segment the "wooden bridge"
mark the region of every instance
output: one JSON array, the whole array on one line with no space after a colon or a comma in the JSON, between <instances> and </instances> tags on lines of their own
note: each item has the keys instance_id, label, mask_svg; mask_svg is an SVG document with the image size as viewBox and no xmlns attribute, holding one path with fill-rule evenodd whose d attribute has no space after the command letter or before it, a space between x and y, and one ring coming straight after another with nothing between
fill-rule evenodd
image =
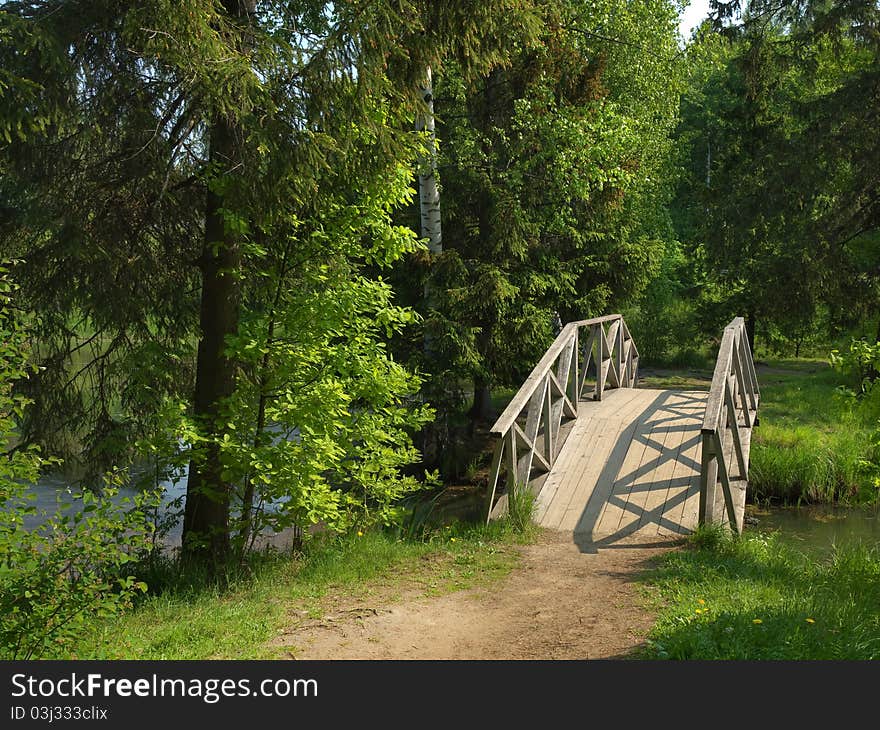
<instances>
[{"instance_id":1,"label":"wooden bridge","mask_svg":"<svg viewBox=\"0 0 880 730\"><path fill-rule=\"evenodd\" d=\"M756 424L760 393L742 317L735 318L724 330L711 385L707 392L638 388L638 351L621 314L567 323L490 431L497 439L489 481L488 514L490 519L506 512L511 492L528 488L537 496L535 519L541 526L573 532L575 541L584 548L607 546L625 537L656 538L687 534L703 523L725 523L738 533L742 530L748 471L751 430Z\"/></svg>"}]
</instances>

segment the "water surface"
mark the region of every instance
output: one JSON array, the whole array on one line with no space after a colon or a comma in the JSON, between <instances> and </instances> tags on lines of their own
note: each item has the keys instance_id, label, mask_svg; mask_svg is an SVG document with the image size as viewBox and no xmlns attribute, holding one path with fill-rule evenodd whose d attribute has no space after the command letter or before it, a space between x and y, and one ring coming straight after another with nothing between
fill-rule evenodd
<instances>
[{"instance_id":1,"label":"water surface","mask_svg":"<svg viewBox=\"0 0 880 730\"><path fill-rule=\"evenodd\" d=\"M745 527L747 531L775 532L784 541L806 551L830 552L835 546L854 545L866 545L880 548L880 510L877 506L865 507L848 507L836 505L810 505L797 507L752 508L748 513L759 522L755 525L750 524Z\"/></svg>"}]
</instances>

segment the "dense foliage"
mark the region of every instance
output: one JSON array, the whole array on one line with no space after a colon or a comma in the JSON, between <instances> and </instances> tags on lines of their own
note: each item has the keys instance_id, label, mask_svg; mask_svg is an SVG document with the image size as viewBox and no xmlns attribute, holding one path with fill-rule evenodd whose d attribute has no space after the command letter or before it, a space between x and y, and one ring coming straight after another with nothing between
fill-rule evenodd
<instances>
[{"instance_id":1,"label":"dense foliage","mask_svg":"<svg viewBox=\"0 0 880 730\"><path fill-rule=\"evenodd\" d=\"M880 11L874 2L830 3L754 3L742 4L739 22L714 28L707 22L690 45L689 87L682 100L681 148L684 174L675 208L680 234L697 272L698 318L719 323L736 313L746 315L752 337L757 323L765 346L799 355L802 348L877 320L878 168L877 128ZM719 17L738 4L716 3Z\"/></svg>"}]
</instances>

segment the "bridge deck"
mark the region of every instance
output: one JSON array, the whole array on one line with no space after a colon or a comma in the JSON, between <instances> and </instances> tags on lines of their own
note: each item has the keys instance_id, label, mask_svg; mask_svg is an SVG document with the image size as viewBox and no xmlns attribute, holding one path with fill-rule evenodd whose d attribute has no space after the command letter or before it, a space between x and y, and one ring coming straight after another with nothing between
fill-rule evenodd
<instances>
[{"instance_id":1,"label":"bridge deck","mask_svg":"<svg viewBox=\"0 0 880 730\"><path fill-rule=\"evenodd\" d=\"M625 388L606 392L602 401L580 401L579 413L551 471L541 487L537 500L536 522L545 527L574 532L576 541L606 545L628 536L653 537L680 535L693 531L697 525L700 481L701 427L708 393L698 391L679 391ZM735 508L741 519L746 483L731 474ZM710 494L710 509L716 515L724 515L721 488ZM743 442L747 465L750 430L745 429Z\"/></svg>"}]
</instances>

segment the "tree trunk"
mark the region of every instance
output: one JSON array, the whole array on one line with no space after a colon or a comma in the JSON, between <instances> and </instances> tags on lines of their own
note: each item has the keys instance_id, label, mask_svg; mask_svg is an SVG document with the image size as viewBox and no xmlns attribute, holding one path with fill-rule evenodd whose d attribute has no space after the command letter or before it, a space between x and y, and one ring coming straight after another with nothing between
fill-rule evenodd
<instances>
[{"instance_id":1,"label":"tree trunk","mask_svg":"<svg viewBox=\"0 0 880 730\"><path fill-rule=\"evenodd\" d=\"M194 402L194 416L209 445L191 461L189 466L182 538L183 557L216 570L230 559L230 505L232 486L224 476L219 444L228 427L222 413L223 405L235 390L236 362L226 354L226 338L237 333L241 301L239 278L241 263L239 234L227 230L222 210L229 205L223 196L208 189L206 197L204 243L200 264L202 279L200 315L200 340L198 348ZM217 114L213 119L208 132L211 164L227 175L236 174L240 161L239 140L243 134L239 124ZM255 0L224 0L224 8L229 15L244 19L254 12Z\"/></svg>"},{"instance_id":2,"label":"tree trunk","mask_svg":"<svg viewBox=\"0 0 880 730\"><path fill-rule=\"evenodd\" d=\"M479 378L474 378L474 390L473 403L470 415L471 417L471 425L473 426L480 422L486 422L490 420L492 416L491 393L488 382Z\"/></svg>"},{"instance_id":3,"label":"tree trunk","mask_svg":"<svg viewBox=\"0 0 880 730\"><path fill-rule=\"evenodd\" d=\"M429 66L426 71L425 84L421 89L424 108L421 115L416 119L415 130L428 132L431 147L427 157L420 161L418 174L419 188L420 223L420 235L427 240L429 251L434 258L443 252L442 239L440 196L436 174L437 168L435 124L433 98L432 72ZM437 308L437 294L433 286L430 273L425 280L423 295L426 313ZM423 344L425 355L429 363L429 371L433 370L429 362L433 359L433 348L429 334L426 332Z\"/></svg>"},{"instance_id":4,"label":"tree trunk","mask_svg":"<svg viewBox=\"0 0 880 730\"><path fill-rule=\"evenodd\" d=\"M435 124L433 98L432 71L427 67L425 86L420 89L425 106L422 114L416 121L416 130L428 132L431 148L428 157L422 161L419 171L419 192L421 228L421 236L427 239L430 252L435 255L442 253L442 236L440 202L440 195L436 175L437 166Z\"/></svg>"},{"instance_id":5,"label":"tree trunk","mask_svg":"<svg viewBox=\"0 0 880 730\"><path fill-rule=\"evenodd\" d=\"M240 306L240 288L236 277L241 263L239 246L235 235L226 231L222 214L223 199L209 190L207 197L205 234L201 265L203 281L202 286L200 320L201 338L198 349L194 406L194 416L211 443L205 452L191 462L189 469L182 542L186 557L217 566L229 558L229 521L231 486L223 478L218 441L226 427L219 415L223 402L233 394L235 387L235 362L226 356L226 338L237 331ZM225 168L235 157L235 130L222 120L216 120L210 129L211 160L220 162Z\"/></svg>"}]
</instances>

